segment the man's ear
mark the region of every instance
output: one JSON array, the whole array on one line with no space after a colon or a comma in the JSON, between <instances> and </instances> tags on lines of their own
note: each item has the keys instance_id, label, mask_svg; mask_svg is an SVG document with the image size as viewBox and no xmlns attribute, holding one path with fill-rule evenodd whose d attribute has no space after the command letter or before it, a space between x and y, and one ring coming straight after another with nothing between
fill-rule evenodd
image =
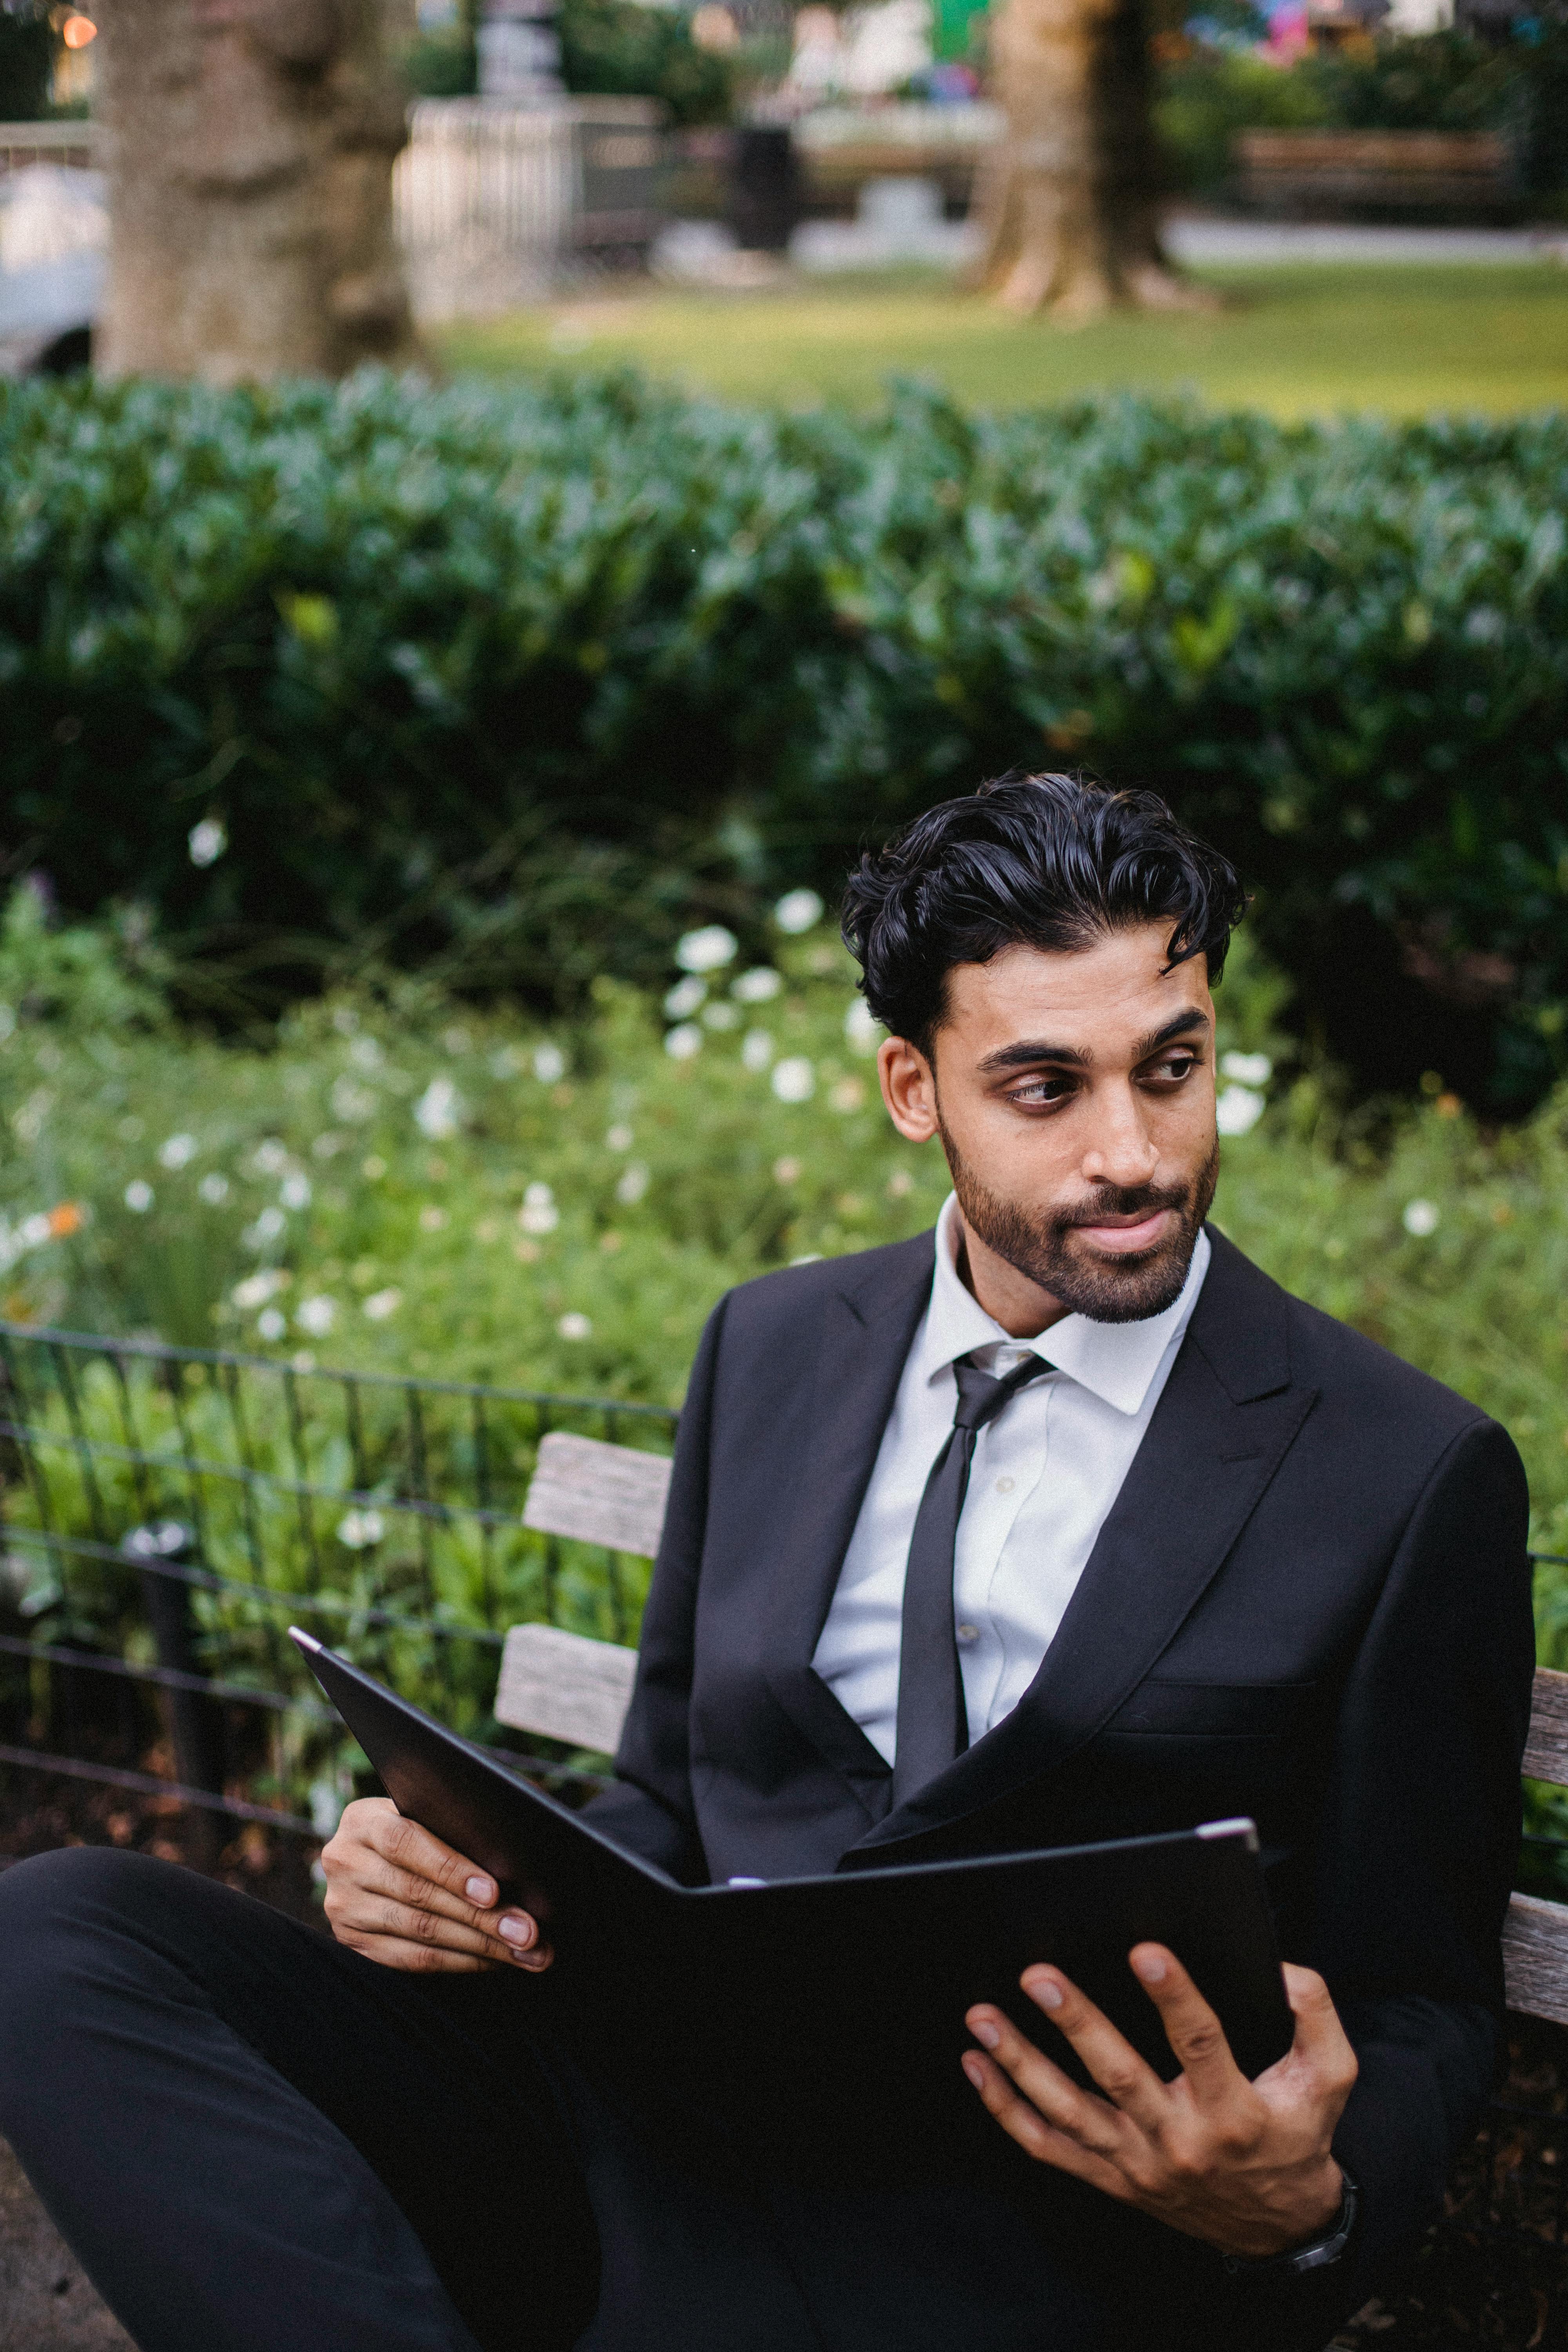
<instances>
[{"instance_id":1,"label":"man's ear","mask_svg":"<svg viewBox=\"0 0 1568 2352\"><path fill-rule=\"evenodd\" d=\"M927 1141L938 1132L937 1098L934 1068L924 1054L909 1040L892 1036L882 1043L878 1053L879 1077L884 1102L895 1128L906 1139L918 1143Z\"/></svg>"}]
</instances>

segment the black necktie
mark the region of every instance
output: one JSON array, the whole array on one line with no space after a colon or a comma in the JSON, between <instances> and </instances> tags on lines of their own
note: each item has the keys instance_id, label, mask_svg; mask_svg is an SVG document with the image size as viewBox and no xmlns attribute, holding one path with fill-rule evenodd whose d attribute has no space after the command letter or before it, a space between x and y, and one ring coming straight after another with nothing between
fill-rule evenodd
<instances>
[{"instance_id":1,"label":"black necktie","mask_svg":"<svg viewBox=\"0 0 1568 2352\"><path fill-rule=\"evenodd\" d=\"M1002 1379L992 1378L964 1357L953 1364L959 1391L952 1430L928 1477L910 1541L902 1606L893 1799L896 1806L946 1768L969 1745L962 1673L954 1630L953 1586L955 1546L978 1431L999 1413L1020 1387L1053 1369L1047 1362L1031 1354Z\"/></svg>"}]
</instances>

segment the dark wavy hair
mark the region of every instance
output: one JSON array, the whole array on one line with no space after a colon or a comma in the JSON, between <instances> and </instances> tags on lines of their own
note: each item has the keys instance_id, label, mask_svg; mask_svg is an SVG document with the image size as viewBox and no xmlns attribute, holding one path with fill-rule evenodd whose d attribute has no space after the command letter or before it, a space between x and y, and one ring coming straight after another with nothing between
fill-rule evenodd
<instances>
[{"instance_id":1,"label":"dark wavy hair","mask_svg":"<svg viewBox=\"0 0 1568 2352\"><path fill-rule=\"evenodd\" d=\"M1068 774L1014 772L923 813L880 851L866 853L848 882L842 914L843 939L862 967L861 988L876 1018L927 1055L946 1013L947 974L956 964L986 962L1005 948L1021 944L1049 951L1078 950L1117 929L1154 920L1172 923L1166 953L1171 966L1204 954L1212 982L1221 975L1231 933L1247 902L1230 862L1187 830L1152 792L1117 790Z\"/></svg>"}]
</instances>

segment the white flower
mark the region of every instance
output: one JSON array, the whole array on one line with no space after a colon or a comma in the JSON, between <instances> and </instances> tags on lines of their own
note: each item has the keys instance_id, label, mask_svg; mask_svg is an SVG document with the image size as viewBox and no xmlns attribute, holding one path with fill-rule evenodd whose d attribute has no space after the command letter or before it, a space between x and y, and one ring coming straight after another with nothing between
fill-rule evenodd
<instances>
[{"instance_id":1,"label":"white flower","mask_svg":"<svg viewBox=\"0 0 1568 2352\"><path fill-rule=\"evenodd\" d=\"M563 1315L556 1324L557 1335L570 1341L583 1341L592 1338L593 1327L590 1318L581 1312L573 1311Z\"/></svg>"},{"instance_id":2,"label":"white flower","mask_svg":"<svg viewBox=\"0 0 1568 2352\"><path fill-rule=\"evenodd\" d=\"M672 1023L686 1020L697 1012L705 1002L708 992L708 982L693 973L681 980L668 991L663 1000L663 1008L666 1015Z\"/></svg>"},{"instance_id":3,"label":"white flower","mask_svg":"<svg viewBox=\"0 0 1568 2352\"><path fill-rule=\"evenodd\" d=\"M676 1026L666 1033L664 1045L667 1054L678 1060L690 1059L700 1051L703 1039L701 1028L689 1023Z\"/></svg>"},{"instance_id":4,"label":"white flower","mask_svg":"<svg viewBox=\"0 0 1568 2352\"><path fill-rule=\"evenodd\" d=\"M1405 1231L1414 1237L1423 1238L1432 1235L1440 1222L1440 1213L1436 1205L1429 1201L1418 1198L1408 1202L1403 1213L1402 1221Z\"/></svg>"},{"instance_id":5,"label":"white flower","mask_svg":"<svg viewBox=\"0 0 1568 2352\"><path fill-rule=\"evenodd\" d=\"M280 1175L288 1169L289 1156L285 1146L276 1137L264 1139L257 1148L253 1156L253 1165L258 1172L266 1176Z\"/></svg>"},{"instance_id":6,"label":"white flower","mask_svg":"<svg viewBox=\"0 0 1568 2352\"><path fill-rule=\"evenodd\" d=\"M626 1207L636 1206L646 1195L650 1181L648 1170L641 1162L631 1162L624 1171L615 1188L615 1196L618 1202Z\"/></svg>"},{"instance_id":7,"label":"white flower","mask_svg":"<svg viewBox=\"0 0 1568 2352\"><path fill-rule=\"evenodd\" d=\"M837 1082L831 1089L829 1100L835 1109L843 1113L850 1113L861 1108L865 1098L864 1082L857 1076L849 1076Z\"/></svg>"},{"instance_id":8,"label":"white flower","mask_svg":"<svg viewBox=\"0 0 1568 2352\"><path fill-rule=\"evenodd\" d=\"M799 1160L790 1156L784 1156L774 1161L772 1171L775 1181L782 1186L793 1185L799 1179L803 1171L802 1164Z\"/></svg>"},{"instance_id":9,"label":"white flower","mask_svg":"<svg viewBox=\"0 0 1568 2352\"><path fill-rule=\"evenodd\" d=\"M311 1198L311 1187L309 1178L301 1172L294 1171L286 1176L279 1189L279 1202L285 1209L297 1212L309 1207Z\"/></svg>"},{"instance_id":10,"label":"white flower","mask_svg":"<svg viewBox=\"0 0 1568 2352\"><path fill-rule=\"evenodd\" d=\"M803 934L813 928L824 913L824 902L816 892L807 887L801 887L790 891L781 898L773 910L774 919L780 929L792 936Z\"/></svg>"},{"instance_id":11,"label":"white flower","mask_svg":"<svg viewBox=\"0 0 1568 2352\"><path fill-rule=\"evenodd\" d=\"M378 1107L378 1097L345 1073L338 1077L331 1089L330 1101L334 1118L349 1125L363 1124L374 1117Z\"/></svg>"},{"instance_id":12,"label":"white flower","mask_svg":"<svg viewBox=\"0 0 1568 2352\"><path fill-rule=\"evenodd\" d=\"M634 1132L630 1126L618 1121L607 1130L605 1138L606 1148L616 1152L623 1152L630 1150L635 1140Z\"/></svg>"},{"instance_id":13,"label":"white flower","mask_svg":"<svg viewBox=\"0 0 1568 2352\"><path fill-rule=\"evenodd\" d=\"M677 942L674 959L683 971L692 973L703 973L721 968L734 957L739 943L734 934L722 925L713 924L684 934Z\"/></svg>"},{"instance_id":14,"label":"white flower","mask_svg":"<svg viewBox=\"0 0 1568 2352\"><path fill-rule=\"evenodd\" d=\"M1261 1093L1243 1086L1233 1084L1226 1087L1219 1097L1216 1105L1216 1124L1219 1134L1227 1137L1239 1137L1248 1132L1257 1122L1266 1107L1266 1098Z\"/></svg>"},{"instance_id":15,"label":"white flower","mask_svg":"<svg viewBox=\"0 0 1568 2352\"><path fill-rule=\"evenodd\" d=\"M248 1247L258 1249L278 1239L285 1231L287 1220L281 1209L269 1205L260 1213L252 1225L244 1232L241 1238Z\"/></svg>"},{"instance_id":16,"label":"white flower","mask_svg":"<svg viewBox=\"0 0 1568 2352\"><path fill-rule=\"evenodd\" d=\"M1273 1074L1272 1059L1267 1054L1229 1051L1221 1057L1220 1067L1223 1076L1252 1088L1265 1086Z\"/></svg>"},{"instance_id":17,"label":"white flower","mask_svg":"<svg viewBox=\"0 0 1568 2352\"><path fill-rule=\"evenodd\" d=\"M784 985L782 975L774 968L763 966L752 969L739 975L731 984L731 993L737 1002L746 1004L755 1004L771 1001L780 993Z\"/></svg>"},{"instance_id":18,"label":"white flower","mask_svg":"<svg viewBox=\"0 0 1568 2352\"><path fill-rule=\"evenodd\" d=\"M440 1075L431 1081L414 1108L415 1122L422 1133L431 1140L447 1140L458 1132L467 1108L452 1080Z\"/></svg>"},{"instance_id":19,"label":"white flower","mask_svg":"<svg viewBox=\"0 0 1568 2352\"><path fill-rule=\"evenodd\" d=\"M241 1311L248 1312L265 1306L289 1284L289 1276L283 1270L272 1268L260 1271L238 1283L230 1293L231 1303Z\"/></svg>"},{"instance_id":20,"label":"white flower","mask_svg":"<svg viewBox=\"0 0 1568 2352\"><path fill-rule=\"evenodd\" d=\"M135 1213L142 1214L146 1213L153 1207L155 1196L153 1188L145 1181L138 1179L132 1181L125 1189L123 1196L125 1206Z\"/></svg>"},{"instance_id":21,"label":"white flower","mask_svg":"<svg viewBox=\"0 0 1568 2352\"><path fill-rule=\"evenodd\" d=\"M470 1033L459 1024L449 1027L443 1032L441 1040L444 1050L455 1058L462 1058L471 1051L472 1042Z\"/></svg>"},{"instance_id":22,"label":"white flower","mask_svg":"<svg viewBox=\"0 0 1568 2352\"><path fill-rule=\"evenodd\" d=\"M739 1025L742 1016L738 1007L725 1001L717 1001L705 1005L700 1017L704 1025L714 1031L731 1031Z\"/></svg>"},{"instance_id":23,"label":"white flower","mask_svg":"<svg viewBox=\"0 0 1568 2352\"><path fill-rule=\"evenodd\" d=\"M197 1139L192 1134L182 1132L172 1136L160 1147L157 1156L162 1166L170 1171L177 1171L184 1167L198 1152Z\"/></svg>"},{"instance_id":24,"label":"white flower","mask_svg":"<svg viewBox=\"0 0 1568 2352\"><path fill-rule=\"evenodd\" d=\"M329 1335L337 1321L339 1310L336 1300L326 1295L316 1295L301 1300L295 1313L296 1327L310 1337L321 1338Z\"/></svg>"},{"instance_id":25,"label":"white flower","mask_svg":"<svg viewBox=\"0 0 1568 2352\"><path fill-rule=\"evenodd\" d=\"M517 1222L520 1227L526 1234L547 1235L557 1228L560 1219L552 1187L547 1183L537 1181L527 1185Z\"/></svg>"},{"instance_id":26,"label":"white flower","mask_svg":"<svg viewBox=\"0 0 1568 2352\"><path fill-rule=\"evenodd\" d=\"M420 1209L418 1220L420 1229L426 1232L438 1232L444 1229L448 1222L446 1210L437 1204L427 1203Z\"/></svg>"},{"instance_id":27,"label":"white flower","mask_svg":"<svg viewBox=\"0 0 1568 2352\"><path fill-rule=\"evenodd\" d=\"M317 1136L311 1143L311 1156L322 1161L331 1159L347 1147L350 1139L345 1136L328 1130Z\"/></svg>"},{"instance_id":28,"label":"white flower","mask_svg":"<svg viewBox=\"0 0 1568 2352\"><path fill-rule=\"evenodd\" d=\"M791 1056L778 1063L773 1070L771 1082L773 1094L782 1102L796 1104L808 1100L815 1090L815 1073L811 1061L804 1056Z\"/></svg>"},{"instance_id":29,"label":"white flower","mask_svg":"<svg viewBox=\"0 0 1568 2352\"><path fill-rule=\"evenodd\" d=\"M773 1058L775 1048L773 1034L758 1027L747 1033L742 1046L742 1058L743 1066L749 1070L760 1073L768 1067Z\"/></svg>"},{"instance_id":30,"label":"white flower","mask_svg":"<svg viewBox=\"0 0 1568 2352\"><path fill-rule=\"evenodd\" d=\"M257 1328L259 1336L264 1341L274 1342L282 1339L287 1331L286 1317L275 1307L268 1307L258 1316Z\"/></svg>"},{"instance_id":31,"label":"white flower","mask_svg":"<svg viewBox=\"0 0 1568 2352\"><path fill-rule=\"evenodd\" d=\"M560 1047L552 1043L545 1043L536 1049L533 1055L533 1067L536 1079L544 1084L554 1084L565 1076L567 1066L566 1056Z\"/></svg>"},{"instance_id":32,"label":"white flower","mask_svg":"<svg viewBox=\"0 0 1568 2352\"><path fill-rule=\"evenodd\" d=\"M526 1066L525 1057L516 1046L509 1045L498 1049L489 1059L488 1066L491 1076L500 1081L519 1076Z\"/></svg>"},{"instance_id":33,"label":"white flower","mask_svg":"<svg viewBox=\"0 0 1568 2352\"><path fill-rule=\"evenodd\" d=\"M851 1003L846 1013L843 1026L846 1038L853 1049L859 1053L869 1054L876 1052L885 1032L863 997L857 996Z\"/></svg>"},{"instance_id":34,"label":"white flower","mask_svg":"<svg viewBox=\"0 0 1568 2352\"><path fill-rule=\"evenodd\" d=\"M203 1178L198 1185L198 1192L202 1200L209 1205L220 1205L227 1199L230 1188L228 1179L220 1173L213 1172Z\"/></svg>"},{"instance_id":35,"label":"white flower","mask_svg":"<svg viewBox=\"0 0 1568 2352\"><path fill-rule=\"evenodd\" d=\"M363 1035L355 1038L349 1049L349 1060L362 1071L373 1072L380 1068L384 1058L383 1046L374 1035Z\"/></svg>"},{"instance_id":36,"label":"white flower","mask_svg":"<svg viewBox=\"0 0 1568 2352\"><path fill-rule=\"evenodd\" d=\"M20 1227L17 1238L24 1246L29 1248L40 1245L50 1238L51 1229L47 1213L36 1213L26 1220Z\"/></svg>"},{"instance_id":37,"label":"white flower","mask_svg":"<svg viewBox=\"0 0 1568 2352\"><path fill-rule=\"evenodd\" d=\"M190 862L198 868L205 868L221 857L227 846L226 829L222 821L213 816L198 822L188 833L187 845Z\"/></svg>"},{"instance_id":38,"label":"white flower","mask_svg":"<svg viewBox=\"0 0 1568 2352\"><path fill-rule=\"evenodd\" d=\"M362 1311L368 1319L376 1322L384 1321L395 1312L402 1302L403 1294L395 1287L389 1286L370 1295L363 1300Z\"/></svg>"},{"instance_id":39,"label":"white flower","mask_svg":"<svg viewBox=\"0 0 1568 2352\"><path fill-rule=\"evenodd\" d=\"M914 1190L914 1177L907 1168L896 1168L889 1178L885 1188L889 1198L899 1199L906 1197Z\"/></svg>"},{"instance_id":40,"label":"white flower","mask_svg":"<svg viewBox=\"0 0 1568 2352\"><path fill-rule=\"evenodd\" d=\"M349 1511L339 1524L336 1531L339 1541L348 1549L358 1549L375 1545L383 1539L385 1530L382 1514L372 1508L355 1508Z\"/></svg>"}]
</instances>

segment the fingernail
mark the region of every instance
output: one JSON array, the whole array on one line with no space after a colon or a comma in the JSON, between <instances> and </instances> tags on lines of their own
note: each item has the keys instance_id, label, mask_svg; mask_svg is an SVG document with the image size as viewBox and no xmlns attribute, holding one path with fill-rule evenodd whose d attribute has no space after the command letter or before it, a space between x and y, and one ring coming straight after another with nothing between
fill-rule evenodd
<instances>
[{"instance_id":1,"label":"fingernail","mask_svg":"<svg viewBox=\"0 0 1568 2352\"><path fill-rule=\"evenodd\" d=\"M989 2021L981 2021L971 2026L975 2037L987 2050L994 2050L999 2046L1000 2033L996 2026Z\"/></svg>"},{"instance_id":2,"label":"fingernail","mask_svg":"<svg viewBox=\"0 0 1568 2352\"><path fill-rule=\"evenodd\" d=\"M981 2062L971 2053L964 2056L962 2062L963 2070L971 2084L978 2090L984 2086L984 2069Z\"/></svg>"},{"instance_id":3,"label":"fingernail","mask_svg":"<svg viewBox=\"0 0 1568 2352\"><path fill-rule=\"evenodd\" d=\"M475 1875L468 1879L465 1889L468 1898L478 1906L487 1907L494 1902L496 1891L490 1880L484 1876Z\"/></svg>"},{"instance_id":4,"label":"fingernail","mask_svg":"<svg viewBox=\"0 0 1568 2352\"><path fill-rule=\"evenodd\" d=\"M1027 1988L1031 1998L1040 2006L1047 2011L1054 2011L1063 2007L1064 1994L1061 1986L1054 1979L1047 1977L1035 1979Z\"/></svg>"},{"instance_id":5,"label":"fingernail","mask_svg":"<svg viewBox=\"0 0 1568 2352\"><path fill-rule=\"evenodd\" d=\"M1167 1973L1166 1963L1157 1956L1150 1955L1140 1958L1134 1964L1136 1971L1142 1980L1149 1985L1163 1982Z\"/></svg>"},{"instance_id":6,"label":"fingernail","mask_svg":"<svg viewBox=\"0 0 1568 2352\"><path fill-rule=\"evenodd\" d=\"M524 1948L533 1941L534 1928L532 1921L524 1916L507 1914L499 1921L500 1935L510 1943Z\"/></svg>"}]
</instances>

